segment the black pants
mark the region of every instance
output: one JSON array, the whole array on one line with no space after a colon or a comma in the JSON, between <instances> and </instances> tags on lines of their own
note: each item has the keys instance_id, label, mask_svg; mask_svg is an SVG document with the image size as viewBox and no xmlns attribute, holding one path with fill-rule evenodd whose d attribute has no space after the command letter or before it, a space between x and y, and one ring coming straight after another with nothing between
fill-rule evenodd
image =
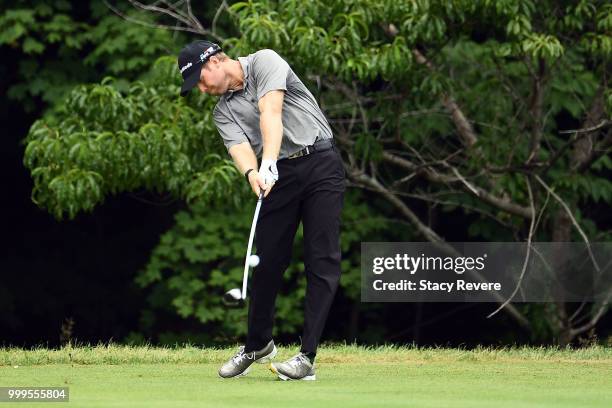
<instances>
[{"instance_id":1,"label":"black pants","mask_svg":"<svg viewBox=\"0 0 612 408\"><path fill-rule=\"evenodd\" d=\"M260 262L253 272L251 286L248 321L248 334L245 348L247 352L260 349L272 339L272 332L276 297L282 282L282 277L291 260L293 242L300 220L303 224L304 240L304 261L307 284L304 309L304 322L301 352L316 352L329 310L339 283L341 254L340 247L340 217L343 205L345 186L345 172L339 152L335 148L292 159L278 160L277 165L279 179L262 203L256 230L255 241Z\"/></svg>"}]
</instances>

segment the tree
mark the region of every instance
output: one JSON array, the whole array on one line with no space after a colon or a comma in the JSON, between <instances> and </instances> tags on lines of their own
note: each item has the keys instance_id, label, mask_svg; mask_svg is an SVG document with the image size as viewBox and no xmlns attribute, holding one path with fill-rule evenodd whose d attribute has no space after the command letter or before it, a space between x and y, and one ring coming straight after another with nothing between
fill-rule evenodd
<instances>
[{"instance_id":1,"label":"tree","mask_svg":"<svg viewBox=\"0 0 612 408\"><path fill-rule=\"evenodd\" d=\"M612 234L587 217L588 205L612 202L610 112L612 97L606 77L610 69L612 6L602 1L559 2L507 1L311 1L306 3L293 0L278 2L261 0L228 5L223 1L217 14L227 11L239 29L240 36L221 38L230 55L243 55L259 48L272 47L289 60L301 77L308 79L340 142L351 186L370 191L389 205L388 212L412 224L421 238L444 245L437 221L444 213L457 212L477 217L466 229L471 236L489 240L543 241L608 240ZM180 80L171 59L161 59L148 76L122 91L109 80L73 91L53 120L45 118L34 124L28 137L25 161L37 183L32 198L59 217L93 209L108 194L145 187L203 203L239 196L234 181L240 177L225 158L209 116L212 99L193 95L185 101L176 97ZM609 299L572 312L563 302L546 311L549 329L561 344L593 328L609 307ZM140 11L175 17L178 29L220 36L213 26L208 31L192 14L188 0L180 10L168 2L159 2L155 10L131 1ZM503 309L527 330L533 330L530 322L516 306L506 303Z\"/></svg>"},{"instance_id":2,"label":"tree","mask_svg":"<svg viewBox=\"0 0 612 408\"><path fill-rule=\"evenodd\" d=\"M125 86L143 72L148 70L152 61L173 51L173 42L170 33L126 24L108 13L107 9L101 2L93 1L74 5L66 1L47 2L43 1L27 2L16 0L9 3L0 15L0 46L13 51L18 57L6 62L18 64L18 76L8 89L7 96L21 104L26 111L34 111L37 99L48 105L58 103L77 85L89 82L99 82L104 76L110 74L120 78L118 83Z\"/></svg>"}]
</instances>

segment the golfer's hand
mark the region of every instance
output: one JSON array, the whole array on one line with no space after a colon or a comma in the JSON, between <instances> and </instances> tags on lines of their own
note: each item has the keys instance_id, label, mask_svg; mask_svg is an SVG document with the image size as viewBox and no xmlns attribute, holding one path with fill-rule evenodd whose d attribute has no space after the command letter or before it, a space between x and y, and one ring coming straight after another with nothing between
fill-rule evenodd
<instances>
[{"instance_id":1,"label":"golfer's hand","mask_svg":"<svg viewBox=\"0 0 612 408\"><path fill-rule=\"evenodd\" d=\"M279 177L277 168L276 164L276 160L262 160L257 179L259 188L263 189L265 190L264 197L268 195L275 182L277 181Z\"/></svg>"},{"instance_id":2,"label":"golfer's hand","mask_svg":"<svg viewBox=\"0 0 612 408\"><path fill-rule=\"evenodd\" d=\"M271 187L267 186L264 181L263 177L255 170L251 171L248 176L250 186L257 197L259 198L260 191L264 190L264 197L267 196Z\"/></svg>"}]
</instances>

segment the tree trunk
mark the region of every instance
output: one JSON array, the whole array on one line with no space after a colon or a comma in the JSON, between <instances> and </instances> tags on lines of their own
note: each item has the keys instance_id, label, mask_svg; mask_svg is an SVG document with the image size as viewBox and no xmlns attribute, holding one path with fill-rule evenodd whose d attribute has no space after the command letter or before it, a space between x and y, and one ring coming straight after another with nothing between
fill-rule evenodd
<instances>
[{"instance_id":1,"label":"tree trunk","mask_svg":"<svg viewBox=\"0 0 612 408\"><path fill-rule=\"evenodd\" d=\"M566 274L571 272L566 269L565 258L566 255L562 243L567 242L571 242L571 234L572 222L566 211L562 208L558 208L553 219L552 241L561 243L554 251L553 260L553 267L556 272L557 279L556 286L553 290L554 302L555 300L554 316L551 317L556 327L554 328L557 334L555 337L555 343L561 346L565 346L571 342L570 328L566 305L563 300L563 294L564 288L562 287Z\"/></svg>"}]
</instances>

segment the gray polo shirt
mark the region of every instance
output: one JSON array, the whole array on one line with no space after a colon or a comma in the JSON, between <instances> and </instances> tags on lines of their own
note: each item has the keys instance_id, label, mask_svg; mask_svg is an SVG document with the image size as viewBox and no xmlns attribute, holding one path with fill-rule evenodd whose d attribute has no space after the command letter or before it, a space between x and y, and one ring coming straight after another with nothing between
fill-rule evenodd
<instances>
[{"instance_id":1,"label":"gray polo shirt","mask_svg":"<svg viewBox=\"0 0 612 408\"><path fill-rule=\"evenodd\" d=\"M283 159L320 139L332 138L331 128L311 93L293 71L286 61L273 50L263 49L247 56L238 58L244 73L244 86L242 90L230 91L221 96L213 112L214 121L228 151L231 146L248 141L251 145L257 157L261 158L263 151L263 142L260 126L259 99L272 90L285 90L282 113L283 135L278 160Z\"/></svg>"}]
</instances>

